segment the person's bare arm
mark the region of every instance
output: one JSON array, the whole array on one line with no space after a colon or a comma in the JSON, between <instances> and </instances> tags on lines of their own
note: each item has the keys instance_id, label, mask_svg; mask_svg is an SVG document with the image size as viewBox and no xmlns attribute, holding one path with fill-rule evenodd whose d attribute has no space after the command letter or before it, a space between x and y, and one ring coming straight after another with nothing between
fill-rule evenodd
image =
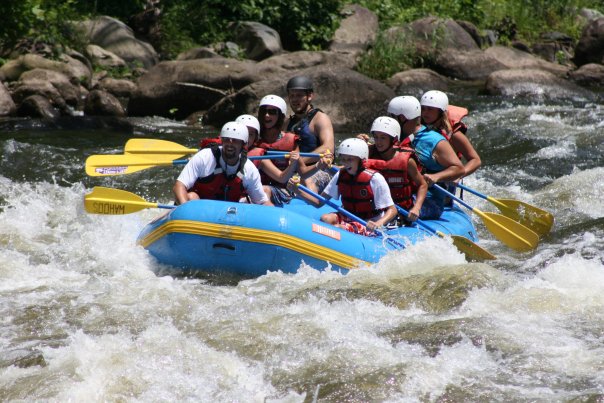
<instances>
[{"instance_id":1,"label":"person's bare arm","mask_svg":"<svg viewBox=\"0 0 604 403\"><path fill-rule=\"evenodd\" d=\"M460 153L466 161L464 165L465 172L463 176L467 176L471 174L477 170L481 165L481 159L480 157L467 137L461 132L457 131L451 136L450 142L454 150Z\"/></svg>"}]
</instances>

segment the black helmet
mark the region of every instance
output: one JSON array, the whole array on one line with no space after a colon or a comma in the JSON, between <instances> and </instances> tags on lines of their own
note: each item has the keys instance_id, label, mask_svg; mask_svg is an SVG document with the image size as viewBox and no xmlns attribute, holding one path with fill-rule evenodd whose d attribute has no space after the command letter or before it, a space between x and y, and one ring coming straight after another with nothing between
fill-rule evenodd
<instances>
[{"instance_id":1,"label":"black helmet","mask_svg":"<svg viewBox=\"0 0 604 403\"><path fill-rule=\"evenodd\" d=\"M313 92L313 86L312 82L308 77L302 76L295 76L288 81L286 88L288 91L294 89L300 89Z\"/></svg>"}]
</instances>

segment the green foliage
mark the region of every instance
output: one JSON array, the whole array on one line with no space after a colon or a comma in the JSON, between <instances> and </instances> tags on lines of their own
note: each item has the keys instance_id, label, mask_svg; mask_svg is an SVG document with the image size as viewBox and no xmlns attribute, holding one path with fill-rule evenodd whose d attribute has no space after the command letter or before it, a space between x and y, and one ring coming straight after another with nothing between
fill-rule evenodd
<instances>
[{"instance_id":1,"label":"green foliage","mask_svg":"<svg viewBox=\"0 0 604 403\"><path fill-rule=\"evenodd\" d=\"M357 66L357 70L364 75L380 80L385 80L398 72L423 64L423 61L416 48L411 38L401 31L389 34L383 33L379 34L373 47L362 56Z\"/></svg>"}]
</instances>

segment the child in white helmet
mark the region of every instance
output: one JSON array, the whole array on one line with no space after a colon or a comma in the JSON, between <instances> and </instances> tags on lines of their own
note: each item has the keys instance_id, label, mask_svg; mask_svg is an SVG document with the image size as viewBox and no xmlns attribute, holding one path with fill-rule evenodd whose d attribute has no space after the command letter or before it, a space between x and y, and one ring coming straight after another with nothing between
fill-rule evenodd
<instances>
[{"instance_id":1,"label":"child in white helmet","mask_svg":"<svg viewBox=\"0 0 604 403\"><path fill-rule=\"evenodd\" d=\"M337 199L341 197L343 208L367 222L367 228L340 213L327 213L320 217L322 221L362 235L367 235L379 227L386 225L396 217L398 213L391 196L389 187L384 178L380 173L365 168L362 162L368 158L368 146L364 141L356 138L351 138L343 141L338 148L338 154L340 162L343 166L334 176L324 190L321 195L327 199Z\"/></svg>"}]
</instances>

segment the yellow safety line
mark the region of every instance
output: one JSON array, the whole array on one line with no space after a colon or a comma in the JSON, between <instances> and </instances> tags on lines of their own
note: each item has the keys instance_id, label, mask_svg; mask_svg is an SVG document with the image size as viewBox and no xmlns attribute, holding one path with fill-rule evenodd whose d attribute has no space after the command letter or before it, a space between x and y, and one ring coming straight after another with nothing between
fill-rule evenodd
<instances>
[{"instance_id":1,"label":"yellow safety line","mask_svg":"<svg viewBox=\"0 0 604 403\"><path fill-rule=\"evenodd\" d=\"M341 267L352 269L358 268L363 265L370 265L370 263L308 241L290 235L286 235L278 232L234 226L187 220L173 220L160 226L140 240L139 244L146 248L153 243L169 233L181 233L226 239L239 240L280 246L321 260L328 261Z\"/></svg>"}]
</instances>

